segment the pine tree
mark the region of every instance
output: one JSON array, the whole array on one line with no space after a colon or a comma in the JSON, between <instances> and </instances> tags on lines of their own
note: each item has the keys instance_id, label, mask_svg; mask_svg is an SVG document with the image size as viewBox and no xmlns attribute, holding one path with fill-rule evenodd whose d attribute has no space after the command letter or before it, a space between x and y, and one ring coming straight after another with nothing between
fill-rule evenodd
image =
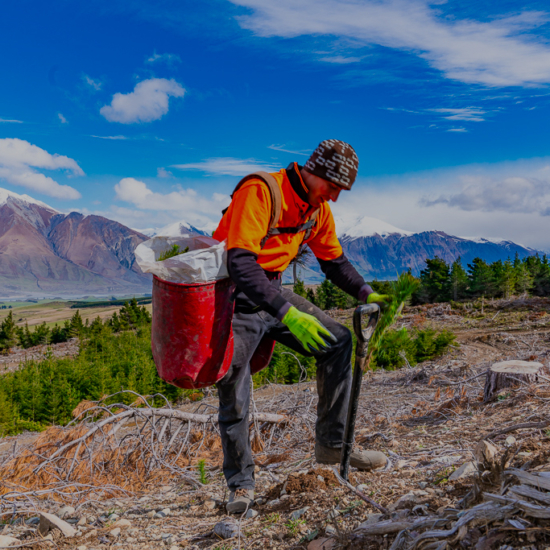
<instances>
[{"instance_id":1,"label":"pine tree","mask_svg":"<svg viewBox=\"0 0 550 550\"><path fill-rule=\"evenodd\" d=\"M533 273L533 287L532 291L535 296L546 296L550 295L550 264L546 253L542 258L536 257L538 260L538 264L537 268Z\"/></svg>"},{"instance_id":2,"label":"pine tree","mask_svg":"<svg viewBox=\"0 0 550 550\"><path fill-rule=\"evenodd\" d=\"M10 311L6 318L2 322L0 326L0 349L5 350L9 349L15 345L17 341L17 328L14 321L13 316L13 311Z\"/></svg>"},{"instance_id":3,"label":"pine tree","mask_svg":"<svg viewBox=\"0 0 550 550\"><path fill-rule=\"evenodd\" d=\"M293 292L298 295L304 298L306 298L307 294L305 286L303 281L299 279L298 278L295 282L293 289Z\"/></svg>"},{"instance_id":4,"label":"pine tree","mask_svg":"<svg viewBox=\"0 0 550 550\"><path fill-rule=\"evenodd\" d=\"M78 309L71 319L69 325L69 337L73 338L82 336L84 332L84 325L79 311Z\"/></svg>"},{"instance_id":5,"label":"pine tree","mask_svg":"<svg viewBox=\"0 0 550 550\"><path fill-rule=\"evenodd\" d=\"M461 300L467 297L468 287L468 276L462 265L460 255L453 263L450 270L450 294L453 300L456 301Z\"/></svg>"},{"instance_id":6,"label":"pine tree","mask_svg":"<svg viewBox=\"0 0 550 550\"><path fill-rule=\"evenodd\" d=\"M517 262L519 263L514 262L514 271L516 282L516 287L518 292L522 294L527 293L532 288L533 282L533 278L527 267L526 262L522 261Z\"/></svg>"},{"instance_id":7,"label":"pine tree","mask_svg":"<svg viewBox=\"0 0 550 550\"><path fill-rule=\"evenodd\" d=\"M415 292L414 301L418 303L431 302L437 302L448 301L450 297L450 272L448 264L442 259L437 256L432 259L426 259L426 268L420 272L420 280L421 284L419 289Z\"/></svg>"},{"instance_id":8,"label":"pine tree","mask_svg":"<svg viewBox=\"0 0 550 550\"><path fill-rule=\"evenodd\" d=\"M478 257L472 261L472 264L468 264L468 274L470 293L473 297L482 297L480 296L490 297L494 296L495 292L493 274L490 266L485 261Z\"/></svg>"}]
</instances>

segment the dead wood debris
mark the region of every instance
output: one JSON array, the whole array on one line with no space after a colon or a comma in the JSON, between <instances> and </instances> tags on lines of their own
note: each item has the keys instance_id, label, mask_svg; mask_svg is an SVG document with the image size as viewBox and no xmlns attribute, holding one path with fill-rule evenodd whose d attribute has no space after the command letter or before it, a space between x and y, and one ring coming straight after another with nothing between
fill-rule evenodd
<instances>
[{"instance_id":1,"label":"dead wood debris","mask_svg":"<svg viewBox=\"0 0 550 550\"><path fill-rule=\"evenodd\" d=\"M99 519L116 507L120 516L129 518L140 534L127 548L167 548L161 540L138 540L155 522L181 541L181 546L201 550L219 548L266 549L305 548L320 541L335 550L492 549L524 548L531 550L550 547L550 463L550 376L540 376L537 384L521 383L502 389L491 402L483 403L483 375L494 362L508 360L538 361L549 366L550 301L504 308L486 301L484 318L475 318L476 310L449 313L447 305L404 313L402 326L425 326L456 331L461 347L438 359L402 371L370 373L364 380L358 414L356 442L364 447L385 452L392 461L392 469L373 472L351 472L353 491L339 483L333 470L315 464L314 452L317 397L314 381L288 387L272 384L254 391L250 429L256 467L257 517L239 519L241 540L222 542L215 538L214 525L224 519L224 506L228 496L221 473L222 450L215 416L217 401L214 397L172 409L167 403L157 410L150 406L151 398L137 396L132 405L84 402L77 408L75 422L67 428L53 428L37 436L24 435L0 441L0 518L11 523L46 509L55 513L61 504L72 504L81 515L98 519L87 528L98 533L85 541L89 548L106 548L114 542L106 523L100 524ZM451 481L452 474L468 462L478 462L480 468L471 476ZM174 520L151 518L145 514L171 506ZM198 461L204 461L208 485L199 483ZM350 312L330 312L349 323ZM76 544L56 540L59 548L75 548ZM159 505L140 503L146 497Z\"/></svg>"}]
</instances>

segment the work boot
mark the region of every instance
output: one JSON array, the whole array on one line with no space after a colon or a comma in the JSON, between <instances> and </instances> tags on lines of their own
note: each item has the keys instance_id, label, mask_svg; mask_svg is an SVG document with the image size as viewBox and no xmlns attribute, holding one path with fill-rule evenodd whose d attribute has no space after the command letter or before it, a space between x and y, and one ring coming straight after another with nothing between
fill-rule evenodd
<instances>
[{"instance_id":1,"label":"work boot","mask_svg":"<svg viewBox=\"0 0 550 550\"><path fill-rule=\"evenodd\" d=\"M245 489L241 488L230 492L229 500L226 509L228 514L240 514L244 513L247 509L251 508L254 503L254 491L250 489Z\"/></svg>"},{"instance_id":2,"label":"work boot","mask_svg":"<svg viewBox=\"0 0 550 550\"><path fill-rule=\"evenodd\" d=\"M350 464L351 466L360 470L374 470L386 466L388 460L384 453L377 451L354 451L351 453ZM332 448L326 447L317 442L315 446L315 453L316 461L321 464L339 464L341 460L341 448Z\"/></svg>"}]
</instances>

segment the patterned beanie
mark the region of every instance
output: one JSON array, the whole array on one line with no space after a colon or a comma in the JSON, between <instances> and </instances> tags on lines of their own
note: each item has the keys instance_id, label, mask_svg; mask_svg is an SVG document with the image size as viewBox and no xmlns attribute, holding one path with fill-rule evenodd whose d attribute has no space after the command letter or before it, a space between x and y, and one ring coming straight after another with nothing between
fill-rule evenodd
<instances>
[{"instance_id":1,"label":"patterned beanie","mask_svg":"<svg viewBox=\"0 0 550 550\"><path fill-rule=\"evenodd\" d=\"M358 170L358 158L355 151L351 145L339 140L330 139L322 141L312 154L304 166L307 171L314 175L331 182L347 190L350 189L356 178Z\"/></svg>"}]
</instances>

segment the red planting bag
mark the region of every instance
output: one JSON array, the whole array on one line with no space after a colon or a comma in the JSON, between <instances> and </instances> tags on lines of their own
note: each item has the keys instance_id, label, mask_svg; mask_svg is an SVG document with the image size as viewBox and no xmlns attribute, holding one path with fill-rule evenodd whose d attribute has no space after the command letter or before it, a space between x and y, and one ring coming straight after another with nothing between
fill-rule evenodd
<instances>
[{"instance_id":1,"label":"red planting bag","mask_svg":"<svg viewBox=\"0 0 550 550\"><path fill-rule=\"evenodd\" d=\"M233 354L233 344L232 321L234 304L230 297L234 289L234 284L229 278L207 283L184 284L165 281L154 275L152 296L153 308L152 333L152 352L159 376L167 382L181 388L194 389L213 385L226 374L230 366Z\"/></svg>"}]
</instances>

